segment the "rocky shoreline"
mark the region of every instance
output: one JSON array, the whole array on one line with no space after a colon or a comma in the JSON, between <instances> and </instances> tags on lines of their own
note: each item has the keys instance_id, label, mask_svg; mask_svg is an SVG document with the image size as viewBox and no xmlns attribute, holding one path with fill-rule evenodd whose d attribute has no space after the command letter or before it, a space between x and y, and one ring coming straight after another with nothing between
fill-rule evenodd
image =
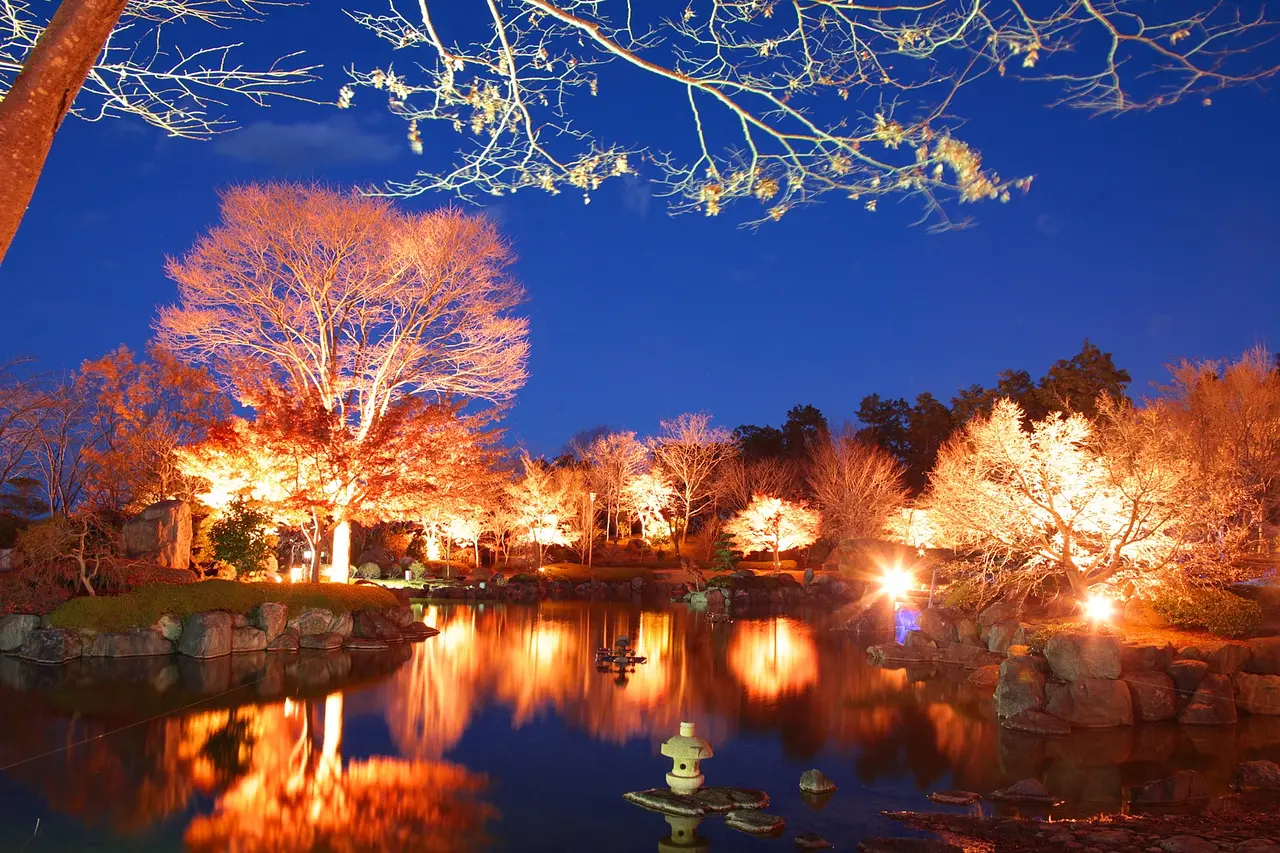
<instances>
[{"instance_id":1,"label":"rocky shoreline","mask_svg":"<svg viewBox=\"0 0 1280 853\"><path fill-rule=\"evenodd\" d=\"M385 650L395 643L422 640L439 632L415 620L411 606L402 603L391 608L336 612L318 607L305 607L291 618L284 603L266 601L247 614L218 610L198 612L180 619L167 614L148 626L136 626L116 633L53 627L41 616L19 614L0 617L0 653L38 664L59 665L81 659L113 659L176 656L205 660L252 653L296 653L301 650L345 650L356 652Z\"/></svg>"}]
</instances>

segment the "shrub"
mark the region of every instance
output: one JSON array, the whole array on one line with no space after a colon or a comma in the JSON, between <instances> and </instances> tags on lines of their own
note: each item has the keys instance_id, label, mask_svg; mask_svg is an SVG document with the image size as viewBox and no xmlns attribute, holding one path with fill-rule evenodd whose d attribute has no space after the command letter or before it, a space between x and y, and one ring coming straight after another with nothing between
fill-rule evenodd
<instances>
[{"instance_id":1,"label":"shrub","mask_svg":"<svg viewBox=\"0 0 1280 853\"><path fill-rule=\"evenodd\" d=\"M57 561L49 564L23 566L0 574L0 615L17 614L30 614L45 615L55 610L70 598L78 583L76 570L70 562Z\"/></svg>"},{"instance_id":2,"label":"shrub","mask_svg":"<svg viewBox=\"0 0 1280 853\"><path fill-rule=\"evenodd\" d=\"M719 574L707 581L706 585L708 589L732 589L735 585L735 578L729 574Z\"/></svg>"},{"instance_id":3,"label":"shrub","mask_svg":"<svg viewBox=\"0 0 1280 853\"><path fill-rule=\"evenodd\" d=\"M214 559L231 566L240 574L259 570L264 567L272 550L266 530L271 518L266 514L249 506L242 500L237 500L230 505L224 516L211 525L209 535Z\"/></svg>"},{"instance_id":4,"label":"shrub","mask_svg":"<svg viewBox=\"0 0 1280 853\"><path fill-rule=\"evenodd\" d=\"M422 563L415 560L408 565L407 569L410 574L411 579L415 581L421 581L426 579L428 574L427 567Z\"/></svg>"},{"instance_id":5,"label":"shrub","mask_svg":"<svg viewBox=\"0 0 1280 853\"><path fill-rule=\"evenodd\" d=\"M538 575L530 573L519 573L509 578L508 583L537 583L541 580Z\"/></svg>"},{"instance_id":6,"label":"shrub","mask_svg":"<svg viewBox=\"0 0 1280 853\"><path fill-rule=\"evenodd\" d=\"M50 563L68 554L75 545L75 541L69 520L64 516L55 516L30 526L16 535L16 547L25 556L27 563Z\"/></svg>"},{"instance_id":7,"label":"shrub","mask_svg":"<svg viewBox=\"0 0 1280 853\"><path fill-rule=\"evenodd\" d=\"M1172 595L1155 597L1152 602L1154 609L1174 626L1186 628L1202 627L1216 635L1226 637L1243 637L1256 634L1262 624L1262 608L1258 603L1219 589L1204 588L1195 590L1186 598Z\"/></svg>"},{"instance_id":8,"label":"shrub","mask_svg":"<svg viewBox=\"0 0 1280 853\"><path fill-rule=\"evenodd\" d=\"M382 577L382 568L376 563L371 561L363 564L356 568L355 573L358 577L371 580L380 580Z\"/></svg>"},{"instance_id":9,"label":"shrub","mask_svg":"<svg viewBox=\"0 0 1280 853\"><path fill-rule=\"evenodd\" d=\"M151 625L165 613L181 618L201 611L218 610L247 614L263 602L281 602L287 605L291 617L306 607L323 607L335 612L390 608L400 604L395 594L377 585L355 585L328 583L248 583L240 581L206 580L188 584L153 583L119 596L80 597L68 601L49 615L49 622L56 627L102 631L119 631Z\"/></svg>"},{"instance_id":10,"label":"shrub","mask_svg":"<svg viewBox=\"0 0 1280 853\"><path fill-rule=\"evenodd\" d=\"M942 595L942 602L945 607L954 608L966 613L979 613L999 594L998 590L981 576L970 576L957 579L948 584Z\"/></svg>"}]
</instances>

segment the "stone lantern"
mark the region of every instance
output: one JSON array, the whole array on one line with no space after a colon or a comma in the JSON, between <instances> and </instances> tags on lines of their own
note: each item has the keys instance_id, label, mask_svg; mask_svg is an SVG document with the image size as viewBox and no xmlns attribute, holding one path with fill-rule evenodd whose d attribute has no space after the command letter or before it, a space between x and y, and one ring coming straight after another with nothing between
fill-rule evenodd
<instances>
[{"instance_id":1,"label":"stone lantern","mask_svg":"<svg viewBox=\"0 0 1280 853\"><path fill-rule=\"evenodd\" d=\"M666 780L671 790L678 794L692 794L701 788L705 780L700 771L700 761L713 757L713 750L708 742L696 736L696 725L691 722L681 722L679 735L672 737L661 746L661 754L673 759L673 768L666 776Z\"/></svg>"},{"instance_id":2,"label":"stone lantern","mask_svg":"<svg viewBox=\"0 0 1280 853\"><path fill-rule=\"evenodd\" d=\"M658 847L659 853L679 853L679 851L707 851L710 847L709 840L698 835L697 828L701 820L701 817L684 816L668 814L664 816L671 829L670 834L659 842Z\"/></svg>"}]
</instances>

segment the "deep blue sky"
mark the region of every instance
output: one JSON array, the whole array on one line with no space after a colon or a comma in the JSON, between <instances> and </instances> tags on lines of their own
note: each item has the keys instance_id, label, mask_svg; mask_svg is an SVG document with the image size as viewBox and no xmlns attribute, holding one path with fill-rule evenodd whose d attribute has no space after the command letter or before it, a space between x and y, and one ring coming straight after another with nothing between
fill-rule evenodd
<instances>
[{"instance_id":1,"label":"deep blue sky","mask_svg":"<svg viewBox=\"0 0 1280 853\"><path fill-rule=\"evenodd\" d=\"M487 206L514 243L532 322L531 379L510 416L510 431L539 452L553 452L576 430L599 423L651 433L660 419L690 410L710 410L721 424L777 423L794 403L814 403L834 422L850 417L865 393L911 397L926 389L947 400L962 385L993 382L999 369L1022 366L1036 376L1090 337L1133 374L1139 395L1178 357L1227 357L1259 342L1278 346L1275 321L1280 303L1280 182L1270 149L1280 134L1279 96L1257 88L1217 94L1211 107L1183 104L1151 114L1104 120L1045 106L1054 92L1041 85L1001 81L978 89L955 109L970 119L964 133L1003 175L1036 174L1030 195L970 208L978 227L937 235L915 226L918 208L884 203L875 215L839 199L798 211L757 232L739 230L739 216L670 218L640 183L606 185L588 207L577 196L528 193ZM214 221L217 188L238 181L286 177L365 183L411 176L414 158L404 144L404 129L367 97L350 113L305 103L231 111L248 128L208 143L171 140L133 120L64 124L25 222L0 271L0 356L31 354L47 369L68 369L121 343L144 346L156 305L175 296L161 266ZM330 98L343 81L340 63L374 45L368 36L318 4L310 10L284 10L263 30L273 48L305 47L327 67L317 95ZM454 146L454 137L426 135L426 145ZM625 91L607 109L634 110ZM445 204L445 197L418 197L413 207Z\"/></svg>"}]
</instances>

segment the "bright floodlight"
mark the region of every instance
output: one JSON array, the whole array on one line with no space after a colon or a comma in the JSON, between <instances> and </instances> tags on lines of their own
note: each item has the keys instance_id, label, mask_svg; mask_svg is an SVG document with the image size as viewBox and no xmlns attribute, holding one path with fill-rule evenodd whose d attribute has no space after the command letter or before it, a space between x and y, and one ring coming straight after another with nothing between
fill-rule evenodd
<instances>
[{"instance_id":1,"label":"bright floodlight","mask_svg":"<svg viewBox=\"0 0 1280 853\"><path fill-rule=\"evenodd\" d=\"M1084 603L1085 614L1090 621L1096 624L1110 621L1114 611L1114 604L1111 598L1093 592Z\"/></svg>"},{"instance_id":2,"label":"bright floodlight","mask_svg":"<svg viewBox=\"0 0 1280 853\"><path fill-rule=\"evenodd\" d=\"M881 589L890 600L896 600L902 598L914 585L914 580L910 572L899 567L885 569L881 579Z\"/></svg>"}]
</instances>

